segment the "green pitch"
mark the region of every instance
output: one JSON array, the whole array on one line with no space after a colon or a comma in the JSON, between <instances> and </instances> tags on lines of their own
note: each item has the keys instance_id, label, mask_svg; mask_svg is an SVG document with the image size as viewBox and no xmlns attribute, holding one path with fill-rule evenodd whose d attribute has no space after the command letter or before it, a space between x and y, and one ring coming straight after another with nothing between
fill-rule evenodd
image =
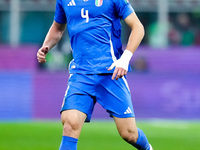
<instances>
[{"instance_id":1,"label":"green pitch","mask_svg":"<svg viewBox=\"0 0 200 150\"><path fill-rule=\"evenodd\" d=\"M59 121L57 122L36 122L14 123L0 123L0 150L58 150L60 144L62 132L62 126ZM155 122L138 122L138 126L146 133L150 142L153 146L155 150L195 150L199 149L200 145L200 122L172 122L164 121L160 122L153 121ZM104 121L106 122L95 121L84 125L79 141L78 146L78 150L134 150L134 148L122 140L118 134L115 126L114 122Z\"/></svg>"}]
</instances>

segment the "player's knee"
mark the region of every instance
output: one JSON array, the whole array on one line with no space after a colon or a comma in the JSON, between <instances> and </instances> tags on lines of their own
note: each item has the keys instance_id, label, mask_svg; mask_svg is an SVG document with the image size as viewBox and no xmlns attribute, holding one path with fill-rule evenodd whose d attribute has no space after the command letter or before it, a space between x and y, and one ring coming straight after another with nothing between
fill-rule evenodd
<instances>
[{"instance_id":1,"label":"player's knee","mask_svg":"<svg viewBox=\"0 0 200 150\"><path fill-rule=\"evenodd\" d=\"M79 122L77 118L76 117L72 118L71 119L70 115L62 114L61 118L63 126L63 132L66 133L71 133L78 130L80 125L79 126Z\"/></svg>"},{"instance_id":2,"label":"player's knee","mask_svg":"<svg viewBox=\"0 0 200 150\"><path fill-rule=\"evenodd\" d=\"M79 130L79 125L78 121L72 119L70 120L63 121L63 132L67 134L69 134L75 131Z\"/></svg>"},{"instance_id":3,"label":"player's knee","mask_svg":"<svg viewBox=\"0 0 200 150\"><path fill-rule=\"evenodd\" d=\"M121 137L127 142L132 144L137 142L138 136L139 135L135 132L131 130L125 130L127 131L122 131L120 134Z\"/></svg>"}]
</instances>

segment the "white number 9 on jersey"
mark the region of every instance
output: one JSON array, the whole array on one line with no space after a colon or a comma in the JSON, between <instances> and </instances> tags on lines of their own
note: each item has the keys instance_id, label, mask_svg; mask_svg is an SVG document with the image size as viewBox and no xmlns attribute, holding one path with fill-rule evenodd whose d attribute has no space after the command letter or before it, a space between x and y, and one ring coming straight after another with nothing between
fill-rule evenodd
<instances>
[{"instance_id":1,"label":"white number 9 on jersey","mask_svg":"<svg viewBox=\"0 0 200 150\"><path fill-rule=\"evenodd\" d=\"M81 11L81 17L86 19L86 23L90 22L89 21L89 17L88 10L85 10L85 14L84 12L84 8L82 8Z\"/></svg>"}]
</instances>

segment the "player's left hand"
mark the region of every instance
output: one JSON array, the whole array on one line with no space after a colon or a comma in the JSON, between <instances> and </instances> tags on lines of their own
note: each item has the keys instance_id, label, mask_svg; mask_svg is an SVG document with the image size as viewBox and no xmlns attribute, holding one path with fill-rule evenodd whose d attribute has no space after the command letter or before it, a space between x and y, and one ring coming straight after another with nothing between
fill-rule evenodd
<instances>
[{"instance_id":1,"label":"player's left hand","mask_svg":"<svg viewBox=\"0 0 200 150\"><path fill-rule=\"evenodd\" d=\"M112 76L112 80L115 80L113 79L118 80L120 78L121 78L125 75L127 74L128 67L128 63L127 66L123 65L125 66L121 65L124 63L119 59L113 63L108 69L109 71L113 69L115 66L115 69Z\"/></svg>"},{"instance_id":2,"label":"player's left hand","mask_svg":"<svg viewBox=\"0 0 200 150\"><path fill-rule=\"evenodd\" d=\"M121 57L119 59L112 63L112 64L108 69L108 70L112 70L115 66L115 69L112 76L112 80L115 80L113 79L117 80L127 74L129 63L130 60L133 54L131 51L127 50L125 50Z\"/></svg>"}]
</instances>

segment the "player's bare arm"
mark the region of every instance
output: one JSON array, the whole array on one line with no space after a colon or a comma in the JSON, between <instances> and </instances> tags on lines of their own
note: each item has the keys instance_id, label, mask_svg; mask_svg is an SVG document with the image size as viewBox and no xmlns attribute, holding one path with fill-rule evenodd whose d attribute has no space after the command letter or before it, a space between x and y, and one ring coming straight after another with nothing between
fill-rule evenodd
<instances>
[{"instance_id":1,"label":"player's bare arm","mask_svg":"<svg viewBox=\"0 0 200 150\"><path fill-rule=\"evenodd\" d=\"M60 24L54 21L47 34L43 44L41 48L38 50L37 54L37 58L39 63L45 63L46 61L46 56L50 49L52 48L58 43L62 36L65 30L66 26L66 24Z\"/></svg>"},{"instance_id":2,"label":"player's bare arm","mask_svg":"<svg viewBox=\"0 0 200 150\"><path fill-rule=\"evenodd\" d=\"M145 33L144 28L142 24L138 18L135 13L133 13L130 15L124 20L129 27L131 28L131 32L129 38L126 49L127 50L132 51L130 52L134 53L140 44L143 38Z\"/></svg>"},{"instance_id":3,"label":"player's bare arm","mask_svg":"<svg viewBox=\"0 0 200 150\"><path fill-rule=\"evenodd\" d=\"M129 38L126 49L120 58L112 64L108 70L110 70L116 67L113 74L112 78L113 80L115 79L117 80L127 74L129 62L133 54L136 50L140 44L144 36L144 28L137 16L134 12L131 14L126 18L124 20L129 27L131 28L131 32Z\"/></svg>"}]
</instances>

